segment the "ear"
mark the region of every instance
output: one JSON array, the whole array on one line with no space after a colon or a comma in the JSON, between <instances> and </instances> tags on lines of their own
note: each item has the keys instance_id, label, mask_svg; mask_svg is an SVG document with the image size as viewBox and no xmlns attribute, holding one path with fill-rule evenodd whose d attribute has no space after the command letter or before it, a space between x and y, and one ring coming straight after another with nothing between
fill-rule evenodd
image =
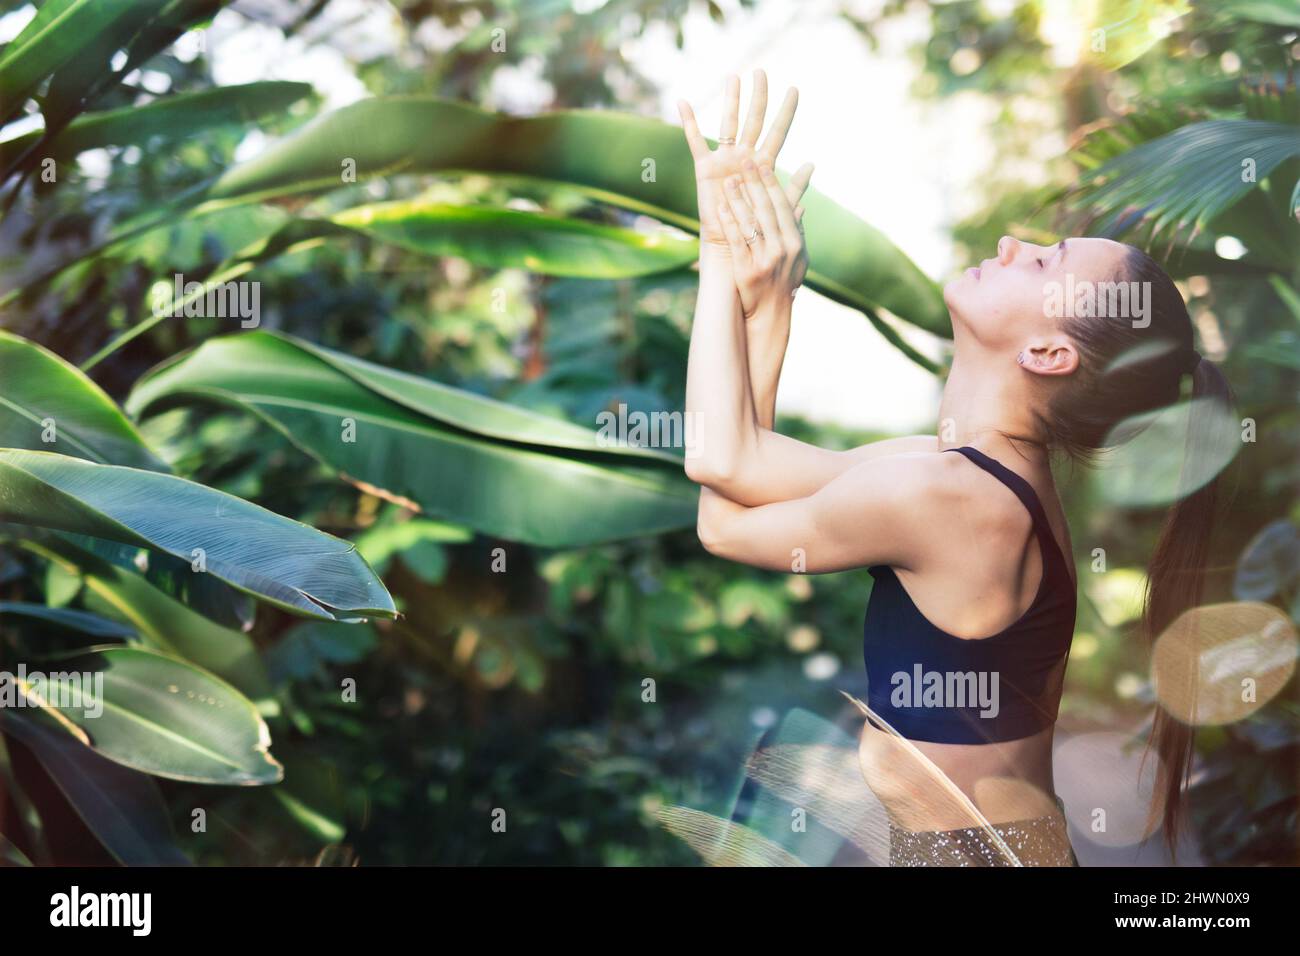
<instances>
[{"instance_id":1,"label":"ear","mask_svg":"<svg viewBox=\"0 0 1300 956\"><path fill-rule=\"evenodd\" d=\"M1065 338L1041 341L1030 344L1019 354L1018 360L1022 368L1035 374L1052 376L1067 375L1077 370L1079 363L1079 356L1073 344Z\"/></svg>"}]
</instances>

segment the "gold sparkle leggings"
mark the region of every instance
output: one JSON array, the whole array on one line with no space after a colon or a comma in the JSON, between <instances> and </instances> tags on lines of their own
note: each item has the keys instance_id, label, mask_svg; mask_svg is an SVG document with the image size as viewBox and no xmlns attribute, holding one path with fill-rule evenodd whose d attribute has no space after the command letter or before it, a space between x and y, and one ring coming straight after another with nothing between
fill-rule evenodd
<instances>
[{"instance_id":1,"label":"gold sparkle leggings","mask_svg":"<svg viewBox=\"0 0 1300 956\"><path fill-rule=\"evenodd\" d=\"M890 866L1000 866L1011 865L981 827L938 831L911 831L890 823ZM1069 841L1063 801L1059 797L1055 799L1061 813L991 825L1024 866L1079 866Z\"/></svg>"}]
</instances>

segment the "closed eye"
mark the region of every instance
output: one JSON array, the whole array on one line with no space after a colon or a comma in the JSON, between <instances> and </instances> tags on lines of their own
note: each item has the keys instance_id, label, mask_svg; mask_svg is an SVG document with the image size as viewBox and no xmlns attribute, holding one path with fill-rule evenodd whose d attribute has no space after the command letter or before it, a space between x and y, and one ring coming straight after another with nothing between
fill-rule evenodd
<instances>
[{"instance_id":1,"label":"closed eye","mask_svg":"<svg viewBox=\"0 0 1300 956\"><path fill-rule=\"evenodd\" d=\"M1044 268L1044 261L1041 257L1036 260L1039 268L1041 269Z\"/></svg>"}]
</instances>

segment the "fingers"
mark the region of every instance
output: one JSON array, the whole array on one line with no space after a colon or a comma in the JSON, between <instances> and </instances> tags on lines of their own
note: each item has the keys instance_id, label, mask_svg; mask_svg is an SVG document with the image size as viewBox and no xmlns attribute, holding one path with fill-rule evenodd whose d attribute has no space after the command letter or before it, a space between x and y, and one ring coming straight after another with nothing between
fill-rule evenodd
<instances>
[{"instance_id":1,"label":"fingers","mask_svg":"<svg viewBox=\"0 0 1300 956\"><path fill-rule=\"evenodd\" d=\"M756 144L761 132L767 104L767 82L765 73L762 69L754 71L753 80L753 86L749 108L743 131L738 143L751 147Z\"/></svg>"},{"instance_id":2,"label":"fingers","mask_svg":"<svg viewBox=\"0 0 1300 956\"><path fill-rule=\"evenodd\" d=\"M775 219L779 226L780 234L779 238L787 243L798 241L798 227L793 214L793 206L775 175L770 165L764 162L758 165L759 181L768 205L774 212Z\"/></svg>"},{"instance_id":3,"label":"fingers","mask_svg":"<svg viewBox=\"0 0 1300 956\"><path fill-rule=\"evenodd\" d=\"M701 133L691 107L685 100L679 100L677 104L688 146L694 159L698 160L708 155L711 151L707 141Z\"/></svg>"},{"instance_id":4,"label":"fingers","mask_svg":"<svg viewBox=\"0 0 1300 956\"><path fill-rule=\"evenodd\" d=\"M757 217L762 230L767 241L776 245L780 244L782 236L782 226L778 219L777 214L766 186L762 179L757 166L752 160L746 159L742 164L742 171L746 196Z\"/></svg>"},{"instance_id":5,"label":"fingers","mask_svg":"<svg viewBox=\"0 0 1300 956\"><path fill-rule=\"evenodd\" d=\"M800 205L795 207L794 212L794 216L797 227L801 233L804 231L802 225L802 220L804 213L804 208Z\"/></svg>"},{"instance_id":6,"label":"fingers","mask_svg":"<svg viewBox=\"0 0 1300 956\"><path fill-rule=\"evenodd\" d=\"M738 177L730 177L725 184L724 191L727 205L746 245L750 246L760 241L759 237L762 233L762 229Z\"/></svg>"},{"instance_id":7,"label":"fingers","mask_svg":"<svg viewBox=\"0 0 1300 956\"><path fill-rule=\"evenodd\" d=\"M758 152L774 164L777 156L784 143L797 107L798 97L797 90L791 86L777 114L761 147Z\"/></svg>"},{"instance_id":8,"label":"fingers","mask_svg":"<svg viewBox=\"0 0 1300 956\"><path fill-rule=\"evenodd\" d=\"M744 240L740 225L728 204L724 202L718 205L717 214L725 236L734 262L744 264L749 263L751 255L748 244Z\"/></svg>"},{"instance_id":9,"label":"fingers","mask_svg":"<svg viewBox=\"0 0 1300 956\"><path fill-rule=\"evenodd\" d=\"M739 106L740 83L739 76L731 75L727 78L723 104L723 111L719 142L729 141L734 143L737 133Z\"/></svg>"},{"instance_id":10,"label":"fingers","mask_svg":"<svg viewBox=\"0 0 1300 956\"><path fill-rule=\"evenodd\" d=\"M815 166L811 163L804 163L791 177L785 189L785 194L791 206L797 206L808 185Z\"/></svg>"}]
</instances>

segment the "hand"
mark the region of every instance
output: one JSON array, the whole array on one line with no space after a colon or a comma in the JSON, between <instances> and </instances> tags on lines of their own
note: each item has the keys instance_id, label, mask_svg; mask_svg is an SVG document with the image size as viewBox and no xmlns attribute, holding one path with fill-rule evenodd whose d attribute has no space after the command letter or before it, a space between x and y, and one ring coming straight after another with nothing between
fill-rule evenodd
<instances>
[{"instance_id":1,"label":"hand","mask_svg":"<svg viewBox=\"0 0 1300 956\"><path fill-rule=\"evenodd\" d=\"M726 177L741 174L743 161L747 159L774 167L777 156L783 145L797 106L797 89L790 89L761 146L757 145L762 128L767 104L767 79L762 69L754 71L753 92L744 128L737 139L740 81L737 76L728 76L718 149L712 150L700 132L690 105L682 100L678 104L686 139L694 160L700 225L701 251L727 254L730 248L717 216L717 209L724 200L722 185ZM790 184L796 203L806 187L812 166L806 166L795 173Z\"/></svg>"},{"instance_id":2,"label":"hand","mask_svg":"<svg viewBox=\"0 0 1300 956\"><path fill-rule=\"evenodd\" d=\"M745 319L761 311L788 309L791 298L802 282L807 270L808 256L801 224L803 208L795 205L807 183L807 177L802 178L798 193L791 199L788 188L783 190L767 162L744 159L740 176L728 176L724 183L724 202L719 204L717 214L729 247L733 274Z\"/></svg>"}]
</instances>

